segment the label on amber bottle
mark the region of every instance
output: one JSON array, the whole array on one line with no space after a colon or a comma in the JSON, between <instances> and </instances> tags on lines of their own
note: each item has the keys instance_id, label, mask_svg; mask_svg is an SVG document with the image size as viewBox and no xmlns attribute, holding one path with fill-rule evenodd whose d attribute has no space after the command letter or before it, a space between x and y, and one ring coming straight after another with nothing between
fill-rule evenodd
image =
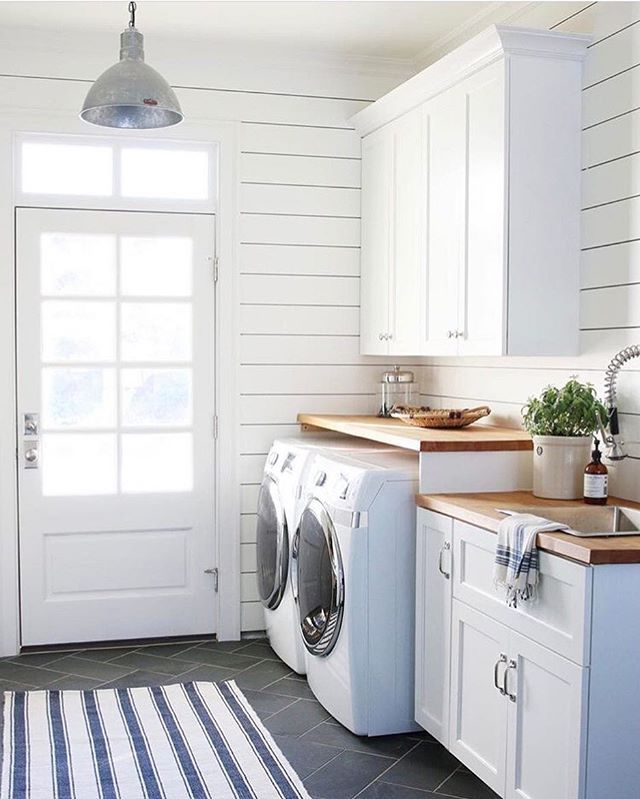
<instances>
[{"instance_id":1,"label":"label on amber bottle","mask_svg":"<svg viewBox=\"0 0 640 799\"><path fill-rule=\"evenodd\" d=\"M608 475L604 474L584 474L584 497L596 499L605 498L608 496Z\"/></svg>"}]
</instances>

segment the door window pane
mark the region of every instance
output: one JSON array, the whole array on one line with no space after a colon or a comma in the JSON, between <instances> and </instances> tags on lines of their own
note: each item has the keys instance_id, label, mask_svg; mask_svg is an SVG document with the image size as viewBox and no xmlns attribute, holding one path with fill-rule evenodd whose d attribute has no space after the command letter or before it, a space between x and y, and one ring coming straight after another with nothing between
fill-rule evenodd
<instances>
[{"instance_id":1,"label":"door window pane","mask_svg":"<svg viewBox=\"0 0 640 799\"><path fill-rule=\"evenodd\" d=\"M192 275L193 243L189 237L171 237L122 237L121 242L121 291L123 295L184 297L192 295Z\"/></svg>"},{"instance_id":2,"label":"door window pane","mask_svg":"<svg viewBox=\"0 0 640 799\"><path fill-rule=\"evenodd\" d=\"M116 423L116 385L114 369L84 369L46 368L42 371L42 390L43 428L65 428L84 427L101 428L114 427Z\"/></svg>"},{"instance_id":3,"label":"door window pane","mask_svg":"<svg viewBox=\"0 0 640 799\"><path fill-rule=\"evenodd\" d=\"M121 154L121 188L123 197L135 197L177 199L206 200L209 195L209 153L205 150L187 150L123 147Z\"/></svg>"},{"instance_id":4,"label":"door window pane","mask_svg":"<svg viewBox=\"0 0 640 799\"><path fill-rule=\"evenodd\" d=\"M52 232L42 234L40 239L41 259L41 294L46 295L72 296L77 295L114 295L116 287L116 237L109 235L77 234Z\"/></svg>"},{"instance_id":5,"label":"door window pane","mask_svg":"<svg viewBox=\"0 0 640 799\"><path fill-rule=\"evenodd\" d=\"M28 141L22 144L21 187L23 192L53 194L103 196L111 195L113 190L112 172L113 168L113 155L111 146L71 143L61 143Z\"/></svg>"},{"instance_id":6,"label":"door window pane","mask_svg":"<svg viewBox=\"0 0 640 799\"><path fill-rule=\"evenodd\" d=\"M114 494L117 490L117 451L115 434L63 434L49 433L42 436L42 477L43 495L48 496L72 496Z\"/></svg>"},{"instance_id":7,"label":"door window pane","mask_svg":"<svg viewBox=\"0 0 640 799\"><path fill-rule=\"evenodd\" d=\"M70 362L91 361L106 361L115 359L115 302L54 301L48 300L41 303L41 342L42 360L47 361L66 361Z\"/></svg>"},{"instance_id":8,"label":"door window pane","mask_svg":"<svg viewBox=\"0 0 640 799\"><path fill-rule=\"evenodd\" d=\"M190 425L192 420L192 369L160 369L156 370L138 369L123 369L121 378L122 396L122 425L138 426Z\"/></svg>"},{"instance_id":9,"label":"door window pane","mask_svg":"<svg viewBox=\"0 0 640 799\"><path fill-rule=\"evenodd\" d=\"M192 437L191 433L155 433L151 434L122 434L122 463L121 480L122 492L129 493L184 492L193 490L193 468Z\"/></svg>"},{"instance_id":10,"label":"door window pane","mask_svg":"<svg viewBox=\"0 0 640 799\"><path fill-rule=\"evenodd\" d=\"M123 360L160 362L175 361L187 361L191 359L192 347L191 305L186 303L140 303L126 302L121 305L121 356Z\"/></svg>"}]
</instances>

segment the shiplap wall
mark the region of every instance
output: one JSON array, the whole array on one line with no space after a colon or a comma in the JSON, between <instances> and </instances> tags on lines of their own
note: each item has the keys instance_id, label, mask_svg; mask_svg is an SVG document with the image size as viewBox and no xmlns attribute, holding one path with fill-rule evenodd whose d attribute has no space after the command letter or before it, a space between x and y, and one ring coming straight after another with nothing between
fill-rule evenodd
<instances>
[{"instance_id":1,"label":"shiplap wall","mask_svg":"<svg viewBox=\"0 0 640 799\"><path fill-rule=\"evenodd\" d=\"M520 424L520 409L526 399L549 383L561 384L573 375L593 383L601 392L605 367L613 354L630 343L640 343L640 2L601 2L588 4L570 16L563 12L563 4L541 3L517 18L518 25L594 34L585 63L583 98L583 218L581 280L581 356L574 358L539 359L531 358L431 358L421 372L423 400L434 405L490 403L494 412L490 423ZM640 456L640 361L631 362L622 370L619 382L621 425L630 453ZM612 490L622 496L640 501L640 461L627 460L612 470ZM545 308L531 308L531 324L545 324Z\"/></svg>"}]
</instances>

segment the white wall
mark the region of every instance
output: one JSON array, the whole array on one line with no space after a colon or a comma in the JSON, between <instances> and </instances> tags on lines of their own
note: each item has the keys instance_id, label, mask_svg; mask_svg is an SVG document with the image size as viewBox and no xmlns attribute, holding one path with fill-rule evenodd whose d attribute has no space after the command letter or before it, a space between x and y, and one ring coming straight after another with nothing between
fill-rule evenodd
<instances>
[{"instance_id":1,"label":"white wall","mask_svg":"<svg viewBox=\"0 0 640 799\"><path fill-rule=\"evenodd\" d=\"M421 373L423 401L436 406L489 403L494 410L490 423L520 424L520 410L527 397L550 383L561 384L574 374L593 383L601 392L605 368L612 355L627 344L640 343L640 2L600 2L587 4L568 18L564 3L537 3L518 16L517 25L593 34L585 65L583 99L583 251L581 275L581 355L576 358L537 359L533 358L430 358ZM631 453L640 456L640 359L625 367L619 379L621 426ZM627 460L613 470L612 491L626 498L640 500L640 462ZM531 324L545 324L545 308L531 308Z\"/></svg>"}]
</instances>

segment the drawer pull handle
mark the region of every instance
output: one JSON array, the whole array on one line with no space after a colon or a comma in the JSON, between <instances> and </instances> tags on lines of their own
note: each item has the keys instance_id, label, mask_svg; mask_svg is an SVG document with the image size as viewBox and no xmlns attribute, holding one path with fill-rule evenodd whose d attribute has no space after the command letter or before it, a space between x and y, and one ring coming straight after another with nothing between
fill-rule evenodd
<instances>
[{"instance_id":1,"label":"drawer pull handle","mask_svg":"<svg viewBox=\"0 0 640 799\"><path fill-rule=\"evenodd\" d=\"M504 685L506 678L506 673L507 669L506 668L503 674L503 685L501 686L498 681L499 675L499 669L501 664L507 664L507 657L505 653L501 653L499 658L496 662L494 666L494 686L503 697L506 693Z\"/></svg>"},{"instance_id":2,"label":"drawer pull handle","mask_svg":"<svg viewBox=\"0 0 640 799\"><path fill-rule=\"evenodd\" d=\"M438 566L438 570L446 579L450 579L451 573L445 571L443 567L443 560L444 552L450 550L450 542L445 542L441 548L439 553Z\"/></svg>"},{"instance_id":3,"label":"drawer pull handle","mask_svg":"<svg viewBox=\"0 0 640 799\"><path fill-rule=\"evenodd\" d=\"M509 700L515 703L517 700L517 695L509 692L508 687L508 674L510 670L517 671L517 664L515 660L511 659L508 664L504 672L503 679L503 688L502 693L508 696Z\"/></svg>"}]
</instances>

